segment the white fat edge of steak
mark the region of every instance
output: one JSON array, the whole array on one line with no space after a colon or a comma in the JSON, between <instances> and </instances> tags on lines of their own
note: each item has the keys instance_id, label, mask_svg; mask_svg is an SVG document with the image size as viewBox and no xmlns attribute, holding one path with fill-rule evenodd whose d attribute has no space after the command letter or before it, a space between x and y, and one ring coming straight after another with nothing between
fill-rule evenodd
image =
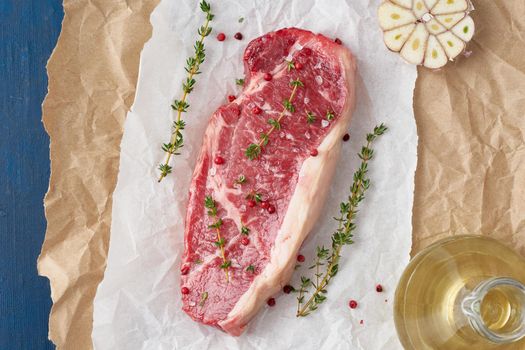
<instances>
[{"instance_id":1,"label":"white fat edge of steak","mask_svg":"<svg viewBox=\"0 0 525 350\"><path fill-rule=\"evenodd\" d=\"M339 157L343 136L347 131L355 104L355 73L356 67L354 58L346 48L341 47L340 54L340 61L344 68L346 78L348 93L342 113L318 147L318 156L306 158L301 167L298 182L293 193L270 255L270 261L261 273L253 281L249 288L237 302L226 318L218 323L220 327L231 335L238 336L244 332L246 326L270 297L278 292L290 279L296 263L296 257L301 246L321 213Z\"/></svg>"}]
</instances>

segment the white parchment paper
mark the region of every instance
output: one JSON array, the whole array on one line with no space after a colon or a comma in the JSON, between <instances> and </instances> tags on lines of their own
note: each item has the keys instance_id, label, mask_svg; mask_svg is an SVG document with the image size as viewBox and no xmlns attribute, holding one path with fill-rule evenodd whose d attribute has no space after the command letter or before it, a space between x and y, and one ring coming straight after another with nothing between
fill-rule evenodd
<instances>
[{"instance_id":1,"label":"white parchment paper","mask_svg":"<svg viewBox=\"0 0 525 350\"><path fill-rule=\"evenodd\" d=\"M190 110L186 115L185 146L173 164L174 173L158 185L156 167L164 157L159 145L169 139L169 127L173 118L170 106L173 99L180 97L185 58L193 54L192 47L203 19L196 0L163 0L152 14L153 35L142 51L137 92L134 105L126 120L122 144L118 182L114 193L111 235L106 273L95 298L93 340L96 349L387 349L401 349L396 336L392 314L393 296L397 281L409 258L411 243L411 219L417 144L417 136L412 104L416 68L405 63L385 48L375 15L379 0L275 0L270 1L242 0L211 1L216 18L213 22L214 33L205 41L207 55L194 92L189 96ZM316 245L329 243L340 201L345 197L358 161L356 154L364 141L365 134L380 122L386 122L390 131L375 144L376 156L370 165L371 187L358 215L354 245L345 247L339 273L329 288L328 299L313 315L299 319L295 318L296 301L294 295L277 295L275 308L265 307L251 323L247 332L236 339L216 329L195 323L181 310L179 261L183 250L183 221L192 171L208 118L218 106L225 102L227 95L239 93L234 79L243 77L242 53L250 40L267 32L288 26L295 26L339 38L352 49L358 61L357 107L350 127L351 140L345 144L335 180L330 186L330 194L320 220L301 250L308 262L312 261ZM359 308L352 310L347 306L349 298L358 300ZM221 43L214 38L219 31L227 34L227 40ZM237 42L232 35L240 30L245 38ZM375 291L376 283L381 283L385 290L382 294ZM296 283L304 269L295 273L292 284Z\"/></svg>"}]
</instances>

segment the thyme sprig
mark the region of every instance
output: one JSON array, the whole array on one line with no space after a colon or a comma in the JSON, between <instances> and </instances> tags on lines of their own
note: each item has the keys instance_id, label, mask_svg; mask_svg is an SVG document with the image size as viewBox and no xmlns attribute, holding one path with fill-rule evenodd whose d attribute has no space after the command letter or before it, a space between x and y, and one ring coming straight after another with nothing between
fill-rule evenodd
<instances>
[{"instance_id":1,"label":"thyme sprig","mask_svg":"<svg viewBox=\"0 0 525 350\"><path fill-rule=\"evenodd\" d=\"M205 303L208 298L208 292L206 291L201 294L201 300L199 304L199 306L203 307Z\"/></svg>"},{"instance_id":2,"label":"thyme sprig","mask_svg":"<svg viewBox=\"0 0 525 350\"><path fill-rule=\"evenodd\" d=\"M259 157L262 151L262 147L265 147L269 142L269 136L276 130L281 130L281 119L285 116L286 112L293 113L295 112L295 107L292 102L296 94L298 87L304 87L304 85L298 78L291 81L290 84L292 90L289 98L283 101L283 109L279 115L277 119L271 118L266 122L271 126L269 130L260 134L260 139L257 143L253 143L248 146L245 152L245 154L251 161ZM288 62L287 60L288 70L293 69L293 62Z\"/></svg>"},{"instance_id":3,"label":"thyme sprig","mask_svg":"<svg viewBox=\"0 0 525 350\"><path fill-rule=\"evenodd\" d=\"M301 284L299 290L297 299L298 303L296 317L303 317L308 315L317 309L319 305L325 301L327 292L326 288L332 279L337 274L339 267L340 254L343 246L353 244L353 232L356 227L354 221L359 203L365 198L364 194L370 185L370 180L367 176L368 170L368 162L373 158L374 152L370 145L378 136L383 135L387 128L384 124L375 127L372 133L367 134L366 139L366 145L362 147L358 155L361 160L360 166L353 176L353 183L350 189L350 193L346 201L340 202L340 213L339 217L334 218L338 223L338 227L331 237L332 241L331 249L328 249L323 246L317 248L316 259L310 269L315 269L314 279L301 276ZM315 288L309 299L305 301L305 297L311 287ZM322 273L320 269L326 266L326 268Z\"/></svg>"},{"instance_id":4,"label":"thyme sprig","mask_svg":"<svg viewBox=\"0 0 525 350\"><path fill-rule=\"evenodd\" d=\"M180 100L174 100L171 106L177 113L176 119L173 123L171 136L169 142L162 145L162 149L166 155L165 161L159 165L160 175L158 181L159 182L172 172L172 166L169 165L172 156L180 154L180 150L184 145L183 131L185 127L185 123L182 119L182 113L186 113L190 106L187 101L187 97L193 90L196 84L195 75L200 74L200 65L205 61L205 52L204 41L205 37L209 36L212 30L209 23L215 18L211 10L211 5L204 0L200 1L200 9L206 16L206 21L198 30L199 39L195 43L194 48L195 52L193 57L189 57L186 61L186 65L185 69L188 74L182 85L183 94Z\"/></svg>"},{"instance_id":5,"label":"thyme sprig","mask_svg":"<svg viewBox=\"0 0 525 350\"><path fill-rule=\"evenodd\" d=\"M254 190L251 190L245 197L245 199L247 199L255 201L257 203L263 202L262 201L262 194Z\"/></svg>"},{"instance_id":6,"label":"thyme sprig","mask_svg":"<svg viewBox=\"0 0 525 350\"><path fill-rule=\"evenodd\" d=\"M241 174L234 182L236 184L242 185L243 184L247 182L247 177L246 179L245 175Z\"/></svg>"},{"instance_id":7,"label":"thyme sprig","mask_svg":"<svg viewBox=\"0 0 525 350\"><path fill-rule=\"evenodd\" d=\"M218 218L217 208L215 200L210 196L205 196L205 208L208 208L207 214L216 221L208 226L208 227L216 230L217 240L213 243L219 248L221 257L223 262L220 266L220 268L225 270L226 278L226 282L229 283L229 268L231 265L231 261L227 260L225 254L224 246L226 242L224 238L221 237L220 229L223 224L222 218Z\"/></svg>"},{"instance_id":8,"label":"thyme sprig","mask_svg":"<svg viewBox=\"0 0 525 350\"><path fill-rule=\"evenodd\" d=\"M306 114L306 119L308 124L313 124L316 120L316 115L311 112L307 111Z\"/></svg>"}]
</instances>

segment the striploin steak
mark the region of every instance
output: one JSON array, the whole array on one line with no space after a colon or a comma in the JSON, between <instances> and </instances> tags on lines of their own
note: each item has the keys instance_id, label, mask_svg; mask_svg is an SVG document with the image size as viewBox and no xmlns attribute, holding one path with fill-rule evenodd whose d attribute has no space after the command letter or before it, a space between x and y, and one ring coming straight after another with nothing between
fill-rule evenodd
<instances>
[{"instance_id":1,"label":"striploin steak","mask_svg":"<svg viewBox=\"0 0 525 350\"><path fill-rule=\"evenodd\" d=\"M263 305L288 282L294 269L299 248L319 216L338 160L342 139L348 127L355 102L355 60L348 49L322 35L295 28L288 28L266 34L250 42L244 53L245 79L242 93L233 101L218 108L209 121L193 175L185 224L185 248L181 269L181 288L184 311L196 321L217 327L238 337Z\"/></svg>"}]
</instances>

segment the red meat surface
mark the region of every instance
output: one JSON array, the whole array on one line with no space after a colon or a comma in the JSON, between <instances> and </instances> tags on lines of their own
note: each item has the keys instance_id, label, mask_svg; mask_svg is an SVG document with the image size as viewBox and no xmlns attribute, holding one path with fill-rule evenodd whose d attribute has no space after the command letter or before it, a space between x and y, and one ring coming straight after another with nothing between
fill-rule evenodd
<instances>
[{"instance_id":1,"label":"red meat surface","mask_svg":"<svg viewBox=\"0 0 525 350\"><path fill-rule=\"evenodd\" d=\"M295 28L289 28L266 34L250 42L244 53L245 79L243 91L234 101L218 108L210 118L193 176L185 224L185 248L182 264L181 288L188 288L182 296L184 311L196 321L221 328L234 335L240 334L257 309L290 278L298 248L287 250L278 257L273 256L279 235L286 235L302 243L311 225L304 225L306 219L299 214L289 212L290 200L297 190L302 166L332 131L340 139L346 131L353 106L354 72L355 67L352 56L346 48L323 36ZM296 112L286 112L281 121L281 129L272 132L259 157L252 161L244 154L248 146L260 140L260 134L271 129L267 119L277 119L283 110L283 101L289 98L293 88L289 83L297 78L305 85L298 88L292 102ZM224 245L226 260L231 261L226 280L226 270L219 266L224 262L217 244L217 230L208 226L222 218L220 234L225 241ZM316 154L321 169L326 156L327 167L335 167L332 157L338 156L340 144ZM283 220L287 214L297 216L298 232L282 232ZM211 217L205 207L205 196L213 197L217 208L217 218ZM331 171L327 171L326 184L315 190L320 192L317 200L322 202L330 186ZM268 276L273 259L286 259L286 268L272 267L271 274L280 277ZM251 207L247 196L251 193L259 193L262 201ZM316 116L314 123L307 123L307 111ZM241 234L241 225L248 227L251 231L246 237ZM246 309L246 315L239 302L246 293ZM235 182L241 175L247 180L242 185ZM251 286L258 278L261 282L260 287ZM287 61L293 62L296 69L289 69ZM303 210L307 210L310 204L305 202ZM314 208L323 207L317 203ZM253 265L253 271L246 270Z\"/></svg>"}]
</instances>

